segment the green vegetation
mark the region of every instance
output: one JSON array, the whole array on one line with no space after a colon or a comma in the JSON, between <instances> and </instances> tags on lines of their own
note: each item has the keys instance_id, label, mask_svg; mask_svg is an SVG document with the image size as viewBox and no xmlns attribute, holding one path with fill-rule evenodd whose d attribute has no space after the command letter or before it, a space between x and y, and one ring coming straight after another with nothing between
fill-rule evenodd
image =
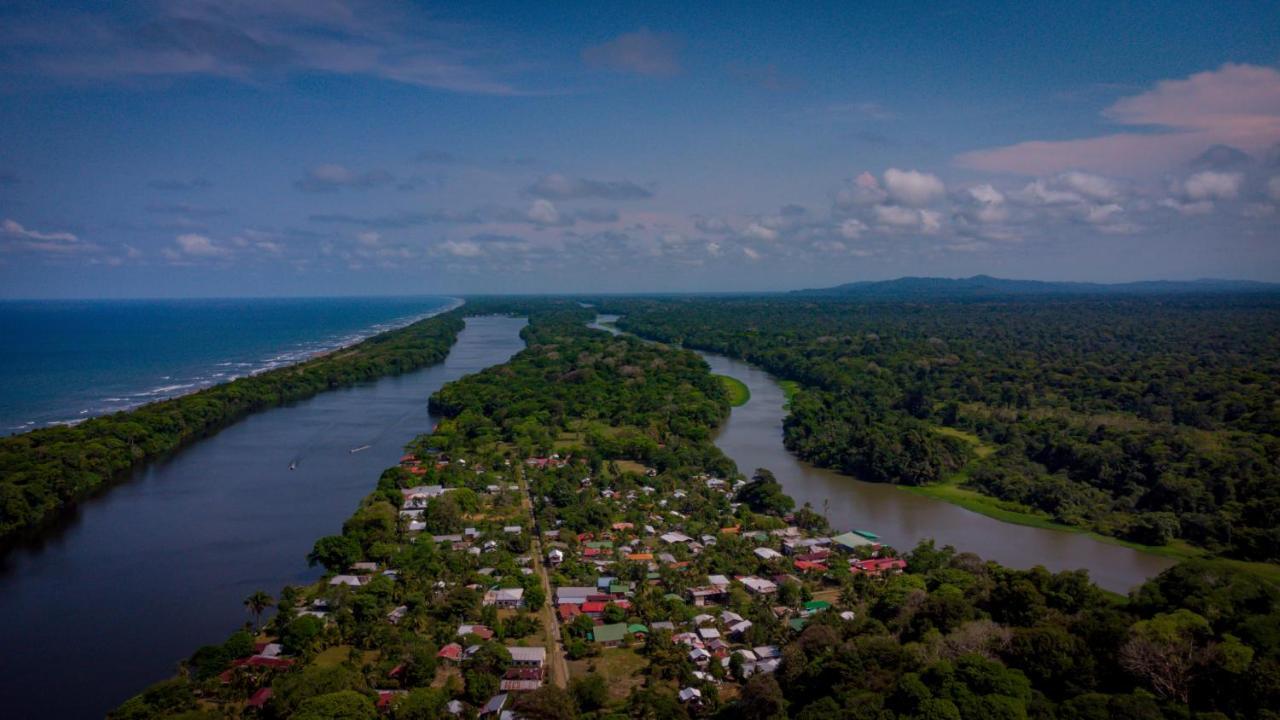
<instances>
[{"instance_id":1,"label":"green vegetation","mask_svg":"<svg viewBox=\"0 0 1280 720\"><path fill-rule=\"evenodd\" d=\"M735 378L724 375L715 375L723 383L728 394L729 403L733 407L738 407L744 405L749 401L751 396L750 391L746 384Z\"/></svg>"},{"instance_id":2,"label":"green vegetation","mask_svg":"<svg viewBox=\"0 0 1280 720\"><path fill-rule=\"evenodd\" d=\"M789 448L808 461L869 480L922 488L922 492L1004 519L1071 526L1140 545L1176 548L1189 546L1247 561L1280 561L1280 299L1268 294L1225 296L1059 297L1010 300L876 303L797 297L722 299L609 299L600 309L622 315L619 326L642 336L745 359L802 386L790 399L785 439Z\"/></svg>"},{"instance_id":3,"label":"green vegetation","mask_svg":"<svg viewBox=\"0 0 1280 720\"><path fill-rule=\"evenodd\" d=\"M355 345L299 364L239 379L178 398L149 404L133 410L91 419L75 426L47 428L0 439L0 543L55 519L68 508L124 476L135 467L201 437L206 436L256 411L309 397L323 391L431 365L443 360L464 325L461 312L454 311L371 337Z\"/></svg>"},{"instance_id":4,"label":"green vegetation","mask_svg":"<svg viewBox=\"0 0 1280 720\"><path fill-rule=\"evenodd\" d=\"M708 439L728 411L727 391L694 353L582 329L581 312L565 304L529 301L493 307L529 312L528 347L505 364L449 384L431 400L447 416L431 435L416 440L404 465L387 470L335 539L320 539L311 557L336 572L364 572L359 585L327 581L278 593L280 612L267 623L265 639L284 643L288 666L259 668L243 661L254 645L246 632L196 653L175 679L158 684L123 704L111 718L262 716L267 718L374 717L374 702L393 720L446 717L445 703L459 701L467 718L492 696L513 661L511 647L541 637L535 612L547 602L539 577L520 570L550 537L566 555L550 576L554 587L591 585L610 597L600 620L645 630L624 635L621 648L601 648L587 639L597 624L584 613L563 624L561 640L573 662L567 690L552 686L516 694L511 709L531 718L796 718L1034 718L1038 720L1274 718L1280 693L1280 586L1218 564L1183 562L1120 600L1092 586L1085 573L1012 570L956 550L922 542L889 572L867 572L863 563L897 559L895 549L865 546L819 555L818 567L803 568L779 553L783 539L833 535L822 514L793 504L766 468L745 477ZM776 590L751 593L736 580L704 608L688 601L713 575L775 577ZM688 635L697 628L721 627L726 659L691 655ZM940 433L920 425L927 438L945 438L968 464L977 456L974 429ZM522 588L529 608L499 611L481 599L497 588ZM444 668L436 652L452 641L476 647L458 668ZM447 488L418 508L407 501L419 486ZM274 691L261 710L245 710L245 700L265 687ZM741 654L751 647L778 657L769 667ZM680 701L676 692L698 689L699 702ZM482 640L474 628L480 622L495 633ZM509 490L513 473L529 493ZM660 540L657 534L673 530L687 536Z\"/></svg>"}]
</instances>

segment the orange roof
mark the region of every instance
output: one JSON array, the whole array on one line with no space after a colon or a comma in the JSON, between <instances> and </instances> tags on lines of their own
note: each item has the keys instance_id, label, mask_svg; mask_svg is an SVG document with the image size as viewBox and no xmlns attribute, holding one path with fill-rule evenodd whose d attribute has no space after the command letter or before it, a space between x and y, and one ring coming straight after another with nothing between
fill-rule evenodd
<instances>
[{"instance_id":1,"label":"orange roof","mask_svg":"<svg viewBox=\"0 0 1280 720\"><path fill-rule=\"evenodd\" d=\"M739 526L733 526L731 527L725 527L720 529L720 532L724 534L738 534L742 528Z\"/></svg>"},{"instance_id":2,"label":"orange roof","mask_svg":"<svg viewBox=\"0 0 1280 720\"><path fill-rule=\"evenodd\" d=\"M654 557L652 553L631 553L626 556L626 560L639 561L651 561Z\"/></svg>"}]
</instances>

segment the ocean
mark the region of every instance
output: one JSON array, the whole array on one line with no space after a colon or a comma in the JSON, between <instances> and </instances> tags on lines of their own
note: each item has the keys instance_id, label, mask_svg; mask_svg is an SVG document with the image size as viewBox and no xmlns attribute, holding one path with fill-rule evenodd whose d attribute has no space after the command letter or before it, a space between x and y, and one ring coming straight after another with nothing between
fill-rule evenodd
<instances>
[{"instance_id":1,"label":"ocean","mask_svg":"<svg viewBox=\"0 0 1280 720\"><path fill-rule=\"evenodd\" d=\"M458 301L444 296L408 297L148 300L3 301L0 309L0 435L13 434L61 423L76 423L95 416L123 410L292 363L452 307Z\"/></svg>"}]
</instances>

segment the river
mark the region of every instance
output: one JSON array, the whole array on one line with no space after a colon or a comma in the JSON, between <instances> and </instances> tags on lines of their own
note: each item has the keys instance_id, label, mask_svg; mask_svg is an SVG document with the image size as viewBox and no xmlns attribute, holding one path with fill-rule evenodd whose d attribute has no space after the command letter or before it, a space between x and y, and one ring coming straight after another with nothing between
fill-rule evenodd
<instances>
[{"instance_id":1,"label":"river","mask_svg":"<svg viewBox=\"0 0 1280 720\"><path fill-rule=\"evenodd\" d=\"M0 707L5 718L96 718L151 683L171 675L179 661L203 644L219 643L250 617L241 601L258 588L275 595L283 585L312 582L322 574L304 560L316 538L336 533L385 468L396 463L406 443L435 425L426 408L428 396L449 381L505 361L524 347L518 335L524 319L472 317L445 361L440 365L335 391L253 415L138 471L131 480L84 504L74 517L49 533L39 546L13 550L0 569Z\"/></svg>"},{"instance_id":2,"label":"river","mask_svg":"<svg viewBox=\"0 0 1280 720\"><path fill-rule=\"evenodd\" d=\"M770 469L798 505L808 502L817 512L825 512L832 526L842 531L856 529L874 531L885 543L904 551L913 548L920 540L932 538L940 545L950 545L1011 567L1025 569L1041 565L1052 571L1085 569L1100 587L1122 594L1175 563L1171 559L1098 540L1088 535L1005 523L946 502L916 495L888 484L866 482L847 475L813 466L796 458L783 444L784 394L776 379L764 370L741 361L713 353L701 352L714 373L731 376L746 384L752 395L746 404L732 409L729 420L715 433L714 442L747 474L761 467ZM618 333L611 323L618 317L601 314L590 327Z\"/></svg>"}]
</instances>

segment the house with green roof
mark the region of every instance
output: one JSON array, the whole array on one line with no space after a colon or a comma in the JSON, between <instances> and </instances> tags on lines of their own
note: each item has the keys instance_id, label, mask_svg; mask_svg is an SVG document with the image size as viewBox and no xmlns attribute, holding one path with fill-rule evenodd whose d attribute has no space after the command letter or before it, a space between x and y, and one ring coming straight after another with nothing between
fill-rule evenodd
<instances>
[{"instance_id":1,"label":"house with green roof","mask_svg":"<svg viewBox=\"0 0 1280 720\"><path fill-rule=\"evenodd\" d=\"M626 623L614 623L597 626L592 631L592 637L593 641L606 647L615 647L625 642L628 630Z\"/></svg>"},{"instance_id":2,"label":"house with green roof","mask_svg":"<svg viewBox=\"0 0 1280 720\"><path fill-rule=\"evenodd\" d=\"M860 535L853 532L847 532L832 538L832 542L846 550L851 551L859 547L869 547L875 544L872 541Z\"/></svg>"}]
</instances>

